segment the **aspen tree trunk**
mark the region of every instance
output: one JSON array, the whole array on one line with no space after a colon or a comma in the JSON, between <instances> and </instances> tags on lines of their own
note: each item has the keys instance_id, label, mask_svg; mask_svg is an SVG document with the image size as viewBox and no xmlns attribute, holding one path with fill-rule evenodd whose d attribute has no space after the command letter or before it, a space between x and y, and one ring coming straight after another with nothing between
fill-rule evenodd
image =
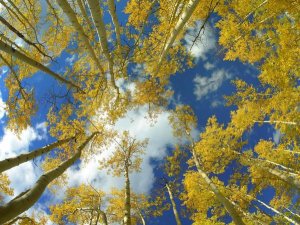
<instances>
[{"instance_id":1,"label":"aspen tree trunk","mask_svg":"<svg viewBox=\"0 0 300 225\"><path fill-rule=\"evenodd\" d=\"M235 209L233 205L228 201L218 189L215 185L206 174L205 172L201 170L200 164L198 160L195 152L193 147L192 145L192 149L193 159L194 161L199 174L206 182L214 193L219 202L221 202L224 206L226 210L230 215L232 217L233 221L236 225L245 225L238 213Z\"/></svg>"},{"instance_id":2,"label":"aspen tree trunk","mask_svg":"<svg viewBox=\"0 0 300 225\"><path fill-rule=\"evenodd\" d=\"M13 14L13 15L15 18L16 19L24 26L24 28L28 29L26 25L23 20L19 17L17 13L10 8L6 3L6 1L0 0L0 2L5 8L9 14Z\"/></svg>"},{"instance_id":3,"label":"aspen tree trunk","mask_svg":"<svg viewBox=\"0 0 300 225\"><path fill-rule=\"evenodd\" d=\"M40 197L50 182L59 177L66 170L76 162L76 160L80 158L82 150L88 143L98 132L96 132L87 138L85 142L79 146L76 153L70 158L66 161L62 163L57 167L47 172L40 177L32 188L22 193L16 197L8 203L0 207L0 225L14 218L29 209Z\"/></svg>"},{"instance_id":4,"label":"aspen tree trunk","mask_svg":"<svg viewBox=\"0 0 300 225\"><path fill-rule=\"evenodd\" d=\"M110 13L113 23L115 27L116 38L118 47L122 46L121 45L121 41L120 26L116 13L116 6L114 0L109 0L107 1L108 5L109 13Z\"/></svg>"},{"instance_id":5,"label":"aspen tree trunk","mask_svg":"<svg viewBox=\"0 0 300 225\"><path fill-rule=\"evenodd\" d=\"M92 210L91 213L90 225L92 225L93 220L94 216L94 210ZM98 216L98 215L97 214L97 216ZM97 224L97 221L96 222Z\"/></svg>"},{"instance_id":6,"label":"aspen tree trunk","mask_svg":"<svg viewBox=\"0 0 300 225\"><path fill-rule=\"evenodd\" d=\"M113 86L118 92L119 94L119 90L115 82L115 77L113 68L114 64L113 59L110 54L108 46L107 35L105 25L103 21L103 15L101 7L99 1L91 0L87 0L91 13L93 21L96 27L97 32L101 46L103 52L105 56L108 61L109 70L111 78L111 82Z\"/></svg>"},{"instance_id":7,"label":"aspen tree trunk","mask_svg":"<svg viewBox=\"0 0 300 225\"><path fill-rule=\"evenodd\" d=\"M235 209L233 204L229 201L226 198L218 189L216 186L210 179L205 172L201 170L201 166L194 149L195 145L193 140L189 132L188 133L186 129L186 134L191 144L191 146L192 156L198 172L200 175L205 181L211 189L211 190L215 195L218 200L218 201L222 203L226 210L230 215L232 217L233 221L236 225L245 225L238 213Z\"/></svg>"},{"instance_id":8,"label":"aspen tree trunk","mask_svg":"<svg viewBox=\"0 0 300 225\"><path fill-rule=\"evenodd\" d=\"M297 174L285 171L280 171L260 164L259 162L255 163L255 161L260 161L268 163L272 165L279 166L288 170L292 170L280 164L278 164L268 160L264 161L266 160L257 159L244 156L241 153L234 151L233 152L242 156L246 158L249 162L253 163L253 160L255 164L253 164L253 165L258 167L277 177L283 181L295 187L300 190L300 181L296 178L293 176L297 175ZM291 177L292 176L294 177Z\"/></svg>"},{"instance_id":9,"label":"aspen tree trunk","mask_svg":"<svg viewBox=\"0 0 300 225\"><path fill-rule=\"evenodd\" d=\"M131 225L131 207L130 198L131 200L130 191L130 183L129 174L128 165L126 165L125 172L125 201L124 214L124 219L123 224L126 225Z\"/></svg>"},{"instance_id":10,"label":"aspen tree trunk","mask_svg":"<svg viewBox=\"0 0 300 225\"><path fill-rule=\"evenodd\" d=\"M246 20L258 9L264 5L269 1L267 0L266 0L259 5L252 11L248 13L240 23L241 24Z\"/></svg>"},{"instance_id":11,"label":"aspen tree trunk","mask_svg":"<svg viewBox=\"0 0 300 225\"><path fill-rule=\"evenodd\" d=\"M100 212L97 212L97 217L96 218L95 225L97 225L100 217ZM91 219L90 225L92 225L92 221Z\"/></svg>"},{"instance_id":12,"label":"aspen tree trunk","mask_svg":"<svg viewBox=\"0 0 300 225\"><path fill-rule=\"evenodd\" d=\"M285 172L293 176L299 176L299 172L294 170L295 169L290 168L280 164L266 159L254 158L243 155L242 154L242 153L232 150L235 154L240 155L243 157L247 158L248 161L260 161L256 163L260 164L258 163L260 162L267 163L272 165L277 166L283 169L283 170L287 170ZM261 165L260 167L262 167Z\"/></svg>"},{"instance_id":13,"label":"aspen tree trunk","mask_svg":"<svg viewBox=\"0 0 300 225\"><path fill-rule=\"evenodd\" d=\"M73 137L71 137L71 138L60 140L50 144L43 147L30 152L29 153L21 154L20 155L16 157L10 158L0 161L0 173L19 165L23 163L31 160L37 157L47 153L51 151L51 150L68 142L73 139L75 138Z\"/></svg>"},{"instance_id":14,"label":"aspen tree trunk","mask_svg":"<svg viewBox=\"0 0 300 225\"><path fill-rule=\"evenodd\" d=\"M257 166L273 175L277 177L288 184L291 184L289 185L296 187L299 191L300 189L300 181L298 179L290 177L290 176L287 175L289 174L285 174L280 171L270 168L262 166L258 164Z\"/></svg>"},{"instance_id":15,"label":"aspen tree trunk","mask_svg":"<svg viewBox=\"0 0 300 225\"><path fill-rule=\"evenodd\" d=\"M78 21L75 13L69 4L66 0L57 0L58 5L60 6L63 11L67 16L72 24L75 28L78 33L80 38L84 43L90 55L96 64L98 68L104 77L104 71L99 60L99 57L97 57L90 43L88 38L84 32L83 28L82 27L79 23Z\"/></svg>"},{"instance_id":16,"label":"aspen tree trunk","mask_svg":"<svg viewBox=\"0 0 300 225\"><path fill-rule=\"evenodd\" d=\"M269 120L265 121L254 121L252 122L258 123L262 123L277 124L282 124L293 125L297 125L297 123L292 121L282 121L274 120L272 121Z\"/></svg>"},{"instance_id":17,"label":"aspen tree trunk","mask_svg":"<svg viewBox=\"0 0 300 225\"><path fill-rule=\"evenodd\" d=\"M29 45L32 46L39 52L44 56L46 57L50 57L44 53L36 44L25 38L26 37L15 28L7 21L6 21L4 17L0 16L0 21L10 30L14 33L25 42Z\"/></svg>"},{"instance_id":18,"label":"aspen tree trunk","mask_svg":"<svg viewBox=\"0 0 300 225\"><path fill-rule=\"evenodd\" d=\"M142 225L146 225L145 219L144 218L141 212L139 210L138 212L142 222Z\"/></svg>"},{"instance_id":19,"label":"aspen tree trunk","mask_svg":"<svg viewBox=\"0 0 300 225\"><path fill-rule=\"evenodd\" d=\"M106 213L104 213L104 212L100 210L99 212L100 212L102 219L102 221L104 225L108 225L108 223ZM94 224L97 225L97 224L98 223Z\"/></svg>"},{"instance_id":20,"label":"aspen tree trunk","mask_svg":"<svg viewBox=\"0 0 300 225\"><path fill-rule=\"evenodd\" d=\"M299 223L300 221L300 215L297 214L293 212L289 209L285 207L284 208L296 218L298 219L296 219Z\"/></svg>"},{"instance_id":21,"label":"aspen tree trunk","mask_svg":"<svg viewBox=\"0 0 300 225\"><path fill-rule=\"evenodd\" d=\"M70 81L67 80L40 63L30 58L24 54L18 51L14 48L8 45L4 42L1 39L0 41L0 50L5 52L10 55L15 57L20 60L40 70L50 75L57 80L68 85L69 86L74 88L82 92L83 92L80 88L80 87Z\"/></svg>"},{"instance_id":22,"label":"aspen tree trunk","mask_svg":"<svg viewBox=\"0 0 300 225\"><path fill-rule=\"evenodd\" d=\"M24 88L23 88L21 83L14 69L10 63L0 54L0 57L3 62L9 67L10 71L13 75L16 80L19 87L19 92L20 90L21 95L25 101L27 101L26 92L24 90Z\"/></svg>"},{"instance_id":23,"label":"aspen tree trunk","mask_svg":"<svg viewBox=\"0 0 300 225\"><path fill-rule=\"evenodd\" d=\"M160 59L158 63L157 72L158 73L162 62L166 55L170 47L171 47L179 33L181 32L184 26L187 22L196 8L200 1L201 0L190 0L187 5L185 10L180 17L177 23L172 31L170 36L165 45L160 57Z\"/></svg>"},{"instance_id":24,"label":"aspen tree trunk","mask_svg":"<svg viewBox=\"0 0 300 225\"><path fill-rule=\"evenodd\" d=\"M87 15L83 2L81 1L83 0L77 0L77 3L79 7L81 13L89 26L90 30L93 31L93 27L89 19L88 13Z\"/></svg>"},{"instance_id":25,"label":"aspen tree trunk","mask_svg":"<svg viewBox=\"0 0 300 225\"><path fill-rule=\"evenodd\" d=\"M227 198L226 198L229 202L230 200L230 203L240 210L244 216L252 220L254 219L256 223L257 222L258 224L265 225L269 225L267 224L266 223L262 221L253 214L251 214L247 212L246 212L242 209L235 203L229 199Z\"/></svg>"},{"instance_id":26,"label":"aspen tree trunk","mask_svg":"<svg viewBox=\"0 0 300 225\"><path fill-rule=\"evenodd\" d=\"M285 215L274 208L261 201L260 200L255 198L254 200L258 202L265 207L277 214L284 218L284 219L290 223L292 223L296 225L299 225L299 223L298 223Z\"/></svg>"},{"instance_id":27,"label":"aspen tree trunk","mask_svg":"<svg viewBox=\"0 0 300 225\"><path fill-rule=\"evenodd\" d=\"M177 225L181 225L181 223L180 219L179 214L176 208L176 203L175 203L173 195L169 185L168 184L164 185L166 186L169 196L172 206L173 212L175 217L176 223Z\"/></svg>"},{"instance_id":28,"label":"aspen tree trunk","mask_svg":"<svg viewBox=\"0 0 300 225\"><path fill-rule=\"evenodd\" d=\"M8 37L4 36L4 34L0 34L0 38L6 42L7 43L9 44L7 45L13 46L17 49L24 54L25 54L27 53L23 50L25 49L23 49L14 42L9 39Z\"/></svg>"}]
</instances>

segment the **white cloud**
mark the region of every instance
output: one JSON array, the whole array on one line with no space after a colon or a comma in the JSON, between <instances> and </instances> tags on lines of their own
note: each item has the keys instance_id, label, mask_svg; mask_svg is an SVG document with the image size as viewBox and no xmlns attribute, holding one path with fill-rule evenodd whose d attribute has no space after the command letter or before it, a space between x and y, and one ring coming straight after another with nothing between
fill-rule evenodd
<instances>
[{"instance_id":1,"label":"white cloud","mask_svg":"<svg viewBox=\"0 0 300 225\"><path fill-rule=\"evenodd\" d=\"M199 75L197 75L194 79L195 86L194 89L194 93L196 97L197 100L199 100L204 97L209 93L217 91L221 86L224 81L232 77L232 75L228 72L223 69L217 69L219 70L215 70L210 77L203 77Z\"/></svg>"},{"instance_id":2,"label":"white cloud","mask_svg":"<svg viewBox=\"0 0 300 225\"><path fill-rule=\"evenodd\" d=\"M214 108L216 108L220 106L224 106L224 102L220 100L216 99L218 100L213 100L211 103L211 107Z\"/></svg>"},{"instance_id":3,"label":"white cloud","mask_svg":"<svg viewBox=\"0 0 300 225\"><path fill-rule=\"evenodd\" d=\"M204 68L207 70L211 70L216 67L215 66L215 65L209 62L207 62L204 64Z\"/></svg>"},{"instance_id":4,"label":"white cloud","mask_svg":"<svg viewBox=\"0 0 300 225\"><path fill-rule=\"evenodd\" d=\"M279 144L280 140L283 135L279 130L276 130L273 134L273 139L276 144Z\"/></svg>"},{"instance_id":5,"label":"white cloud","mask_svg":"<svg viewBox=\"0 0 300 225\"><path fill-rule=\"evenodd\" d=\"M141 172L131 174L131 182L133 191L141 193L146 193L150 191L154 182L153 168L151 164L151 159L161 160L166 154L166 150L167 146L174 144L176 141L172 134L172 130L168 120L169 113L165 112L161 113L156 120L156 124L146 119L147 115L147 111L146 107L128 112L126 116L118 121L115 127L115 129L121 132L125 130L128 130L132 136L139 140L144 140L145 138L149 138L149 142L143 157L143 162L141 166ZM75 166L68 170L69 182L71 186L81 183L93 182L94 186L100 188L105 191L109 191L113 187L122 188L124 185L124 177L114 177L111 175L107 174L107 171L98 169L99 165L99 160L104 158L112 152L113 152L113 145L106 150L96 154L86 162L84 160L80 165L78 170Z\"/></svg>"},{"instance_id":6,"label":"white cloud","mask_svg":"<svg viewBox=\"0 0 300 225\"><path fill-rule=\"evenodd\" d=\"M186 45L185 45L188 51L191 51L192 56L193 56L197 59L195 60L203 59L201 60L206 60L207 58L206 54L212 50L216 47L216 36L213 31L212 27L207 24L206 24L205 28L201 33L195 44L193 46L193 42L197 36L201 26L203 22L201 21L197 21L194 27L188 29L188 31L184 38L185 42L186 40Z\"/></svg>"},{"instance_id":7,"label":"white cloud","mask_svg":"<svg viewBox=\"0 0 300 225\"><path fill-rule=\"evenodd\" d=\"M5 102L3 101L1 91L0 94L0 122L1 120L4 116L5 116L6 112L5 110L6 106Z\"/></svg>"},{"instance_id":8,"label":"white cloud","mask_svg":"<svg viewBox=\"0 0 300 225\"><path fill-rule=\"evenodd\" d=\"M76 60L76 56L74 53L71 57L67 57L66 60L66 62L70 64L71 65L73 65L75 60Z\"/></svg>"}]
</instances>

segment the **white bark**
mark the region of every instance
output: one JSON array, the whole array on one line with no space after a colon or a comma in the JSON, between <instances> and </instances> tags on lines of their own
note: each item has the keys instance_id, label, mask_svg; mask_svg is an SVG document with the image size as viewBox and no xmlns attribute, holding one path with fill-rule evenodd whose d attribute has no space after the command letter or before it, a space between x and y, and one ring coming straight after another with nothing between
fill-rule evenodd
<instances>
[{"instance_id":1,"label":"white bark","mask_svg":"<svg viewBox=\"0 0 300 225\"><path fill-rule=\"evenodd\" d=\"M300 190L300 181L294 177L297 176L298 176L298 174L290 172L287 172L289 171L293 169L283 166L283 165L272 162L273 161L259 159L247 157L238 152L234 151L231 152L235 152L233 153L238 154L245 158L254 165L260 168L277 177L283 181L295 187ZM279 166L287 170L289 170L288 171L280 171L261 164L261 162L266 163L268 163L272 165Z\"/></svg>"},{"instance_id":2,"label":"white bark","mask_svg":"<svg viewBox=\"0 0 300 225\"><path fill-rule=\"evenodd\" d=\"M92 135L88 137L84 143L79 146L76 153L70 158L66 161L62 163L57 167L47 172L40 177L32 188L22 193L8 203L0 207L0 225L14 218L27 210L36 203L46 188L49 184L51 182L62 174L67 169L76 162L76 160L80 158L82 150L88 143L97 133L93 133Z\"/></svg>"},{"instance_id":3,"label":"white bark","mask_svg":"<svg viewBox=\"0 0 300 225\"><path fill-rule=\"evenodd\" d=\"M66 0L57 0L58 5L60 6L63 11L67 16L74 27L78 33L80 38L84 43L90 55L96 64L98 68L104 77L104 71L99 60L99 57L97 57L90 43L88 38L84 32L83 28L82 27L79 23L78 21L75 13L69 4Z\"/></svg>"},{"instance_id":4,"label":"white bark","mask_svg":"<svg viewBox=\"0 0 300 225\"><path fill-rule=\"evenodd\" d=\"M299 225L299 223L298 223L285 215L274 208L261 201L257 199L253 199L258 202L265 207L277 214L281 216L287 221L296 225Z\"/></svg>"},{"instance_id":5,"label":"white bark","mask_svg":"<svg viewBox=\"0 0 300 225\"><path fill-rule=\"evenodd\" d=\"M111 78L111 82L113 86L118 92L119 95L119 90L115 82L115 76L113 68L114 66L113 58L111 57L108 46L107 35L105 25L103 21L103 17L101 8L100 4L98 0L87 0L92 16L97 32L101 46L103 52L108 62L109 70Z\"/></svg>"},{"instance_id":6,"label":"white bark","mask_svg":"<svg viewBox=\"0 0 300 225\"><path fill-rule=\"evenodd\" d=\"M116 6L114 0L107 0L109 11L110 14L114 25L115 27L116 38L118 47L122 46L121 45L121 37L120 26L117 15L116 14Z\"/></svg>"},{"instance_id":7,"label":"white bark","mask_svg":"<svg viewBox=\"0 0 300 225\"><path fill-rule=\"evenodd\" d=\"M285 207L284 207L287 211L293 215L294 216L299 218L297 219L300 219L300 215L297 214L293 212L289 209Z\"/></svg>"},{"instance_id":8,"label":"white bark","mask_svg":"<svg viewBox=\"0 0 300 225\"><path fill-rule=\"evenodd\" d=\"M0 50L5 52L10 55L15 57L20 60L40 70L50 75L57 80L68 85L69 86L74 88L78 90L79 91L83 92L80 88L80 87L70 81L67 80L45 66L38 62L33 59L30 58L24 54L20 52L14 48L8 45L4 42L1 39L0 42Z\"/></svg>"},{"instance_id":9,"label":"white bark","mask_svg":"<svg viewBox=\"0 0 300 225\"><path fill-rule=\"evenodd\" d=\"M181 223L180 219L179 214L176 208L176 204L170 187L167 183L165 186L166 186L169 196L172 206L173 212L175 217L176 223L177 225L181 225Z\"/></svg>"},{"instance_id":10,"label":"white bark","mask_svg":"<svg viewBox=\"0 0 300 225\"><path fill-rule=\"evenodd\" d=\"M79 7L80 11L88 25L89 25L90 30L93 31L93 26L89 19L89 16L87 14L85 10L85 7L82 1L83 0L77 0L77 3Z\"/></svg>"},{"instance_id":11,"label":"white bark","mask_svg":"<svg viewBox=\"0 0 300 225\"><path fill-rule=\"evenodd\" d=\"M200 164L197 158L196 154L194 150L192 150L193 158L195 164L199 174L203 178L210 188L211 190L215 195L218 200L218 201L222 203L226 210L232 218L234 223L237 225L245 225L237 211L235 209L233 204L229 201L226 198L218 189L216 186L210 179L205 172L201 170ZM193 145L192 148L194 147Z\"/></svg>"},{"instance_id":12,"label":"white bark","mask_svg":"<svg viewBox=\"0 0 300 225\"><path fill-rule=\"evenodd\" d=\"M25 42L29 45L34 47L37 51L43 55L43 56L51 58L51 57L45 54L36 44L29 40L20 32L7 21L4 17L0 16L0 20L8 29L14 33Z\"/></svg>"},{"instance_id":13,"label":"white bark","mask_svg":"<svg viewBox=\"0 0 300 225\"><path fill-rule=\"evenodd\" d=\"M125 200L124 215L124 219L123 221L124 225L131 225L131 204L130 199L131 201L130 184L129 173L128 166L126 166L125 171Z\"/></svg>"},{"instance_id":14,"label":"white bark","mask_svg":"<svg viewBox=\"0 0 300 225\"><path fill-rule=\"evenodd\" d=\"M146 223L144 218L141 212L139 210L138 213L141 219L142 223L142 225L146 225Z\"/></svg>"},{"instance_id":15,"label":"white bark","mask_svg":"<svg viewBox=\"0 0 300 225\"><path fill-rule=\"evenodd\" d=\"M43 147L35 150L28 153L22 154L16 157L10 158L0 161L0 173L19 165L23 163L33 159L37 157L47 153L53 149L63 144L68 142L74 138L74 137L66 139L57 141L53 143Z\"/></svg>"},{"instance_id":16,"label":"white bark","mask_svg":"<svg viewBox=\"0 0 300 225\"><path fill-rule=\"evenodd\" d=\"M253 220L253 219L259 224L263 225L267 225L266 223L262 221L254 215L248 212L246 212L242 209L234 202L227 198L225 198L229 200L227 201L230 201L232 205L233 205L241 211L244 216L248 218Z\"/></svg>"},{"instance_id":17,"label":"white bark","mask_svg":"<svg viewBox=\"0 0 300 225\"><path fill-rule=\"evenodd\" d=\"M273 175L277 177L283 181L291 185L292 186L296 187L299 191L300 189L300 181L297 179L293 177L288 176L288 173L284 174L283 172L270 168L262 166L258 164L259 167Z\"/></svg>"},{"instance_id":18,"label":"white bark","mask_svg":"<svg viewBox=\"0 0 300 225\"><path fill-rule=\"evenodd\" d=\"M168 51L174 42L179 33L182 31L185 25L189 19L196 8L200 1L201 0L190 0L187 5L184 11L180 17L177 23L172 31L170 36L167 41L161 54L158 64L157 71L156 73L158 73L162 62L166 55Z\"/></svg>"},{"instance_id":19,"label":"white bark","mask_svg":"<svg viewBox=\"0 0 300 225\"><path fill-rule=\"evenodd\" d=\"M297 124L296 122L288 121L283 121L275 120L269 121L271 120L268 120L264 121L254 121L252 122L259 123L266 123L273 124L271 123L278 124L282 124L293 125L297 125Z\"/></svg>"}]
</instances>

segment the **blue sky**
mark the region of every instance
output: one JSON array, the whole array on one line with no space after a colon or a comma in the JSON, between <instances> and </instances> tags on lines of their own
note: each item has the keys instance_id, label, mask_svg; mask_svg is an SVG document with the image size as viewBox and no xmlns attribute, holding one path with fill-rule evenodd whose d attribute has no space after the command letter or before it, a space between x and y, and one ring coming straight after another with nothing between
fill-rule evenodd
<instances>
[{"instance_id":1,"label":"blue sky","mask_svg":"<svg viewBox=\"0 0 300 225\"><path fill-rule=\"evenodd\" d=\"M230 111L233 107L225 107L224 95L230 95L235 90L231 81L238 78L245 80L250 83L257 84L257 77L258 71L250 65L245 65L237 61L231 62L224 62L218 52L220 48L217 43L218 32L212 25L216 19L213 16L199 42L190 50L195 59L195 67L172 77L171 87L175 92L173 102L190 105L194 110L198 118L198 132L203 129L209 117L216 115L220 123L227 123L230 118ZM146 119L147 109L141 106L138 110L128 112L125 118L120 119L115 127L119 130L128 130L139 139L150 138L140 173L131 174L133 191L144 193L150 193L157 177L159 177L159 172L155 171L163 158L167 154L167 150L178 141L172 134L172 130L168 122L168 112L162 112L153 124ZM3 109L8 92L4 86L5 77L9 71L3 66L0 78L1 97L0 102L0 122L1 126L0 133L0 160L26 152L42 146L55 140L49 136L46 126L46 115L49 105L45 102L49 95L48 89L60 90L62 93L66 90L50 77L39 72L24 82L33 85L39 106L37 115L33 119L32 126L21 133L19 138L5 127L7 119ZM125 181L121 178L112 178L103 171L97 170L99 160L108 155L111 149L107 149L86 162L82 162L79 166L73 167L67 171L70 187L83 182L91 182L96 186L108 192L112 186L122 187ZM11 180L16 195L32 185L42 173L39 162L43 159L39 159L35 162L28 162L10 170L8 174ZM280 136L278 132L268 127L257 127L257 132L249 134L250 146L259 138L263 137L276 139ZM76 57L65 52L60 57L56 59L57 63L51 63L51 69L61 73L67 65L72 65ZM60 201L62 195L53 196L47 191L32 210L42 210L47 211L47 206ZM151 220L148 224L176 224L171 211L162 217ZM189 50L191 39L199 27L200 21L195 29L191 28L183 41ZM261 198L270 199L271 191L267 189ZM191 221L184 219L183 224L188 225Z\"/></svg>"}]
</instances>

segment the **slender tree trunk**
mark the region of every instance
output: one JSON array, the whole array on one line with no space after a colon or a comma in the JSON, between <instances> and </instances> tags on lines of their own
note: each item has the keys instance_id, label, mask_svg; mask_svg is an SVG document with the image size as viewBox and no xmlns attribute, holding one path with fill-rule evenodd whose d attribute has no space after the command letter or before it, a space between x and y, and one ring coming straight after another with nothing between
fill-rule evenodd
<instances>
[{"instance_id":1,"label":"slender tree trunk","mask_svg":"<svg viewBox=\"0 0 300 225\"><path fill-rule=\"evenodd\" d=\"M239 24L240 25L246 20L258 9L264 5L269 1L267 0L263 1L262 3L256 7L255 8L255 9L248 13Z\"/></svg>"},{"instance_id":2,"label":"slender tree trunk","mask_svg":"<svg viewBox=\"0 0 300 225\"><path fill-rule=\"evenodd\" d=\"M91 215L90 224L88 225L92 225L93 223L94 214L94 210L91 211ZM97 212L96 211L96 213L97 213Z\"/></svg>"},{"instance_id":3,"label":"slender tree trunk","mask_svg":"<svg viewBox=\"0 0 300 225\"><path fill-rule=\"evenodd\" d=\"M101 218L102 216L102 221L104 225L108 225L108 223L106 213L100 210ZM97 225L97 224L98 223L94 224Z\"/></svg>"},{"instance_id":4,"label":"slender tree trunk","mask_svg":"<svg viewBox=\"0 0 300 225\"><path fill-rule=\"evenodd\" d=\"M257 202L258 202L265 207L275 213L282 217L287 221L290 223L292 223L296 225L299 225L299 223L298 223L285 215L274 208L261 201L260 200L255 198L254 200Z\"/></svg>"},{"instance_id":5,"label":"slender tree trunk","mask_svg":"<svg viewBox=\"0 0 300 225\"><path fill-rule=\"evenodd\" d=\"M277 177L283 181L295 187L300 190L300 180L294 177L299 174L297 174L286 171L280 171L276 169L273 169L267 166L261 165L261 163L260 162L264 162L268 163L272 165L279 166L286 169L291 170L293 169L289 168L288 168L280 164L278 164L268 160L257 159L244 156L240 153L235 151L231 151L242 156L243 157L244 157L254 166L256 166L260 168ZM254 162L256 161L260 161L256 163Z\"/></svg>"},{"instance_id":6,"label":"slender tree trunk","mask_svg":"<svg viewBox=\"0 0 300 225\"><path fill-rule=\"evenodd\" d=\"M111 82L113 86L118 92L119 95L119 90L117 86L116 85L115 81L114 68L113 70L114 64L113 59L110 54L108 46L107 35L104 22L103 21L103 15L101 7L99 1L91 0L87 0L92 16L97 32L101 46L103 52L108 62L109 70L111 78Z\"/></svg>"},{"instance_id":7,"label":"slender tree trunk","mask_svg":"<svg viewBox=\"0 0 300 225\"><path fill-rule=\"evenodd\" d=\"M276 120L270 121L271 120L268 120L264 121L254 121L252 122L258 123L262 123L277 124L282 124L293 125L297 125L297 124L296 122L288 121L280 121Z\"/></svg>"},{"instance_id":8,"label":"slender tree trunk","mask_svg":"<svg viewBox=\"0 0 300 225\"><path fill-rule=\"evenodd\" d=\"M75 13L69 4L66 0L57 0L58 5L60 6L63 11L67 16L74 27L78 33L80 38L84 43L90 55L96 64L98 68L104 77L104 71L99 60L99 57L97 57L90 43L88 38L84 32L83 28L82 27L79 23L78 21Z\"/></svg>"},{"instance_id":9,"label":"slender tree trunk","mask_svg":"<svg viewBox=\"0 0 300 225\"><path fill-rule=\"evenodd\" d=\"M6 1L2 0L0 0L0 2L6 9L8 13L9 13L11 17L19 21L24 27L24 28L28 29L28 28L24 22L25 21L21 19L16 12L11 9L6 3Z\"/></svg>"},{"instance_id":10,"label":"slender tree trunk","mask_svg":"<svg viewBox=\"0 0 300 225\"><path fill-rule=\"evenodd\" d=\"M298 222L299 224L300 222L300 215L297 214L293 212L289 209L285 207L284 207L293 217L294 215L294 217Z\"/></svg>"},{"instance_id":11,"label":"slender tree trunk","mask_svg":"<svg viewBox=\"0 0 300 225\"><path fill-rule=\"evenodd\" d=\"M181 32L184 26L187 22L196 8L200 1L201 0L190 0L186 6L186 8L185 10L180 17L165 45L160 57L157 68L157 72L155 73L158 73L161 66L161 64L167 53L170 48L174 42L179 33Z\"/></svg>"},{"instance_id":12,"label":"slender tree trunk","mask_svg":"<svg viewBox=\"0 0 300 225\"><path fill-rule=\"evenodd\" d=\"M1 23L2 23L10 30L14 33L25 42L29 45L34 47L37 51L41 53L43 56L51 58L51 57L44 53L37 45L26 38L25 37L25 36L14 27L7 21L6 21L4 17L0 16L0 19Z\"/></svg>"},{"instance_id":13,"label":"slender tree trunk","mask_svg":"<svg viewBox=\"0 0 300 225\"><path fill-rule=\"evenodd\" d=\"M234 202L227 198L226 198L229 202L230 200L230 203L240 210L244 216L252 220L256 220L254 221L257 222L259 224L263 225L267 225L266 223L260 220L260 218L256 218L258 217L254 214L252 214L248 212L246 212L242 209Z\"/></svg>"},{"instance_id":14,"label":"slender tree trunk","mask_svg":"<svg viewBox=\"0 0 300 225\"><path fill-rule=\"evenodd\" d=\"M121 45L121 38L120 25L117 17L116 10L116 6L114 0L109 0L107 1L108 5L109 13L110 13L113 23L115 27L116 38L118 47L118 49Z\"/></svg>"},{"instance_id":15,"label":"slender tree trunk","mask_svg":"<svg viewBox=\"0 0 300 225\"><path fill-rule=\"evenodd\" d=\"M169 196L172 206L173 212L175 217L176 223L177 225L181 225L181 223L178 211L177 210L175 201L170 187L169 184L164 185L166 186Z\"/></svg>"},{"instance_id":16,"label":"slender tree trunk","mask_svg":"<svg viewBox=\"0 0 300 225\"><path fill-rule=\"evenodd\" d=\"M123 224L126 225L131 225L131 204L130 199L131 201L130 186L130 182L129 175L128 166L126 166L125 171L125 201L124 214L124 219Z\"/></svg>"},{"instance_id":17,"label":"slender tree trunk","mask_svg":"<svg viewBox=\"0 0 300 225\"><path fill-rule=\"evenodd\" d=\"M271 165L279 167L284 170L286 170L286 172L293 176L299 176L300 173L299 172L294 170L295 169L290 168L278 163L265 159L258 158L254 158L246 156L239 152L232 150L231 151L238 155L241 155L242 157L246 157L248 161L257 161L257 163L261 162L263 163L267 163Z\"/></svg>"},{"instance_id":18,"label":"slender tree trunk","mask_svg":"<svg viewBox=\"0 0 300 225\"><path fill-rule=\"evenodd\" d=\"M57 80L68 85L69 86L74 88L78 90L79 91L83 92L80 88L80 87L70 81L67 80L40 63L30 58L24 54L18 51L14 48L8 45L4 42L1 39L0 42L0 50L1 50L12 56L13 56L22 61L44 72L50 75Z\"/></svg>"},{"instance_id":19,"label":"slender tree trunk","mask_svg":"<svg viewBox=\"0 0 300 225\"><path fill-rule=\"evenodd\" d=\"M286 174L281 171L280 171L267 167L257 164L257 166L273 175L277 177L288 184L295 187L299 190L300 190L300 181L294 177L288 176L288 173L286 173Z\"/></svg>"},{"instance_id":20,"label":"slender tree trunk","mask_svg":"<svg viewBox=\"0 0 300 225\"><path fill-rule=\"evenodd\" d=\"M32 151L28 153L22 154L16 157L10 158L0 161L0 173L26 162L31 160L37 157L47 153L51 151L51 150L68 142L73 139L75 138L73 137L66 139L57 141L53 143L38 149Z\"/></svg>"},{"instance_id":21,"label":"slender tree trunk","mask_svg":"<svg viewBox=\"0 0 300 225\"><path fill-rule=\"evenodd\" d=\"M139 210L138 213L141 219L142 223L142 225L146 225L146 223L144 218L141 212Z\"/></svg>"},{"instance_id":22,"label":"slender tree trunk","mask_svg":"<svg viewBox=\"0 0 300 225\"><path fill-rule=\"evenodd\" d=\"M99 133L96 132L87 138L85 142L79 146L76 153L70 158L66 161L62 163L56 168L47 172L40 177L32 188L22 193L16 197L8 203L0 207L0 225L14 218L29 209L40 197L43 193L46 188L49 184L51 182L62 174L80 158L82 150L95 135Z\"/></svg>"},{"instance_id":23,"label":"slender tree trunk","mask_svg":"<svg viewBox=\"0 0 300 225\"><path fill-rule=\"evenodd\" d=\"M15 79L16 80L19 87L19 91L21 94L22 97L26 102L28 98L25 96L27 95L22 86L21 82L18 77L14 69L10 63L0 54L0 57L3 62L9 67L10 71L13 75Z\"/></svg>"},{"instance_id":24,"label":"slender tree trunk","mask_svg":"<svg viewBox=\"0 0 300 225\"><path fill-rule=\"evenodd\" d=\"M26 50L25 52L24 49L23 49L18 45L14 42L12 41L2 33L1 32L0 37L1 39L5 41L8 45L13 46L17 49L24 54L26 54Z\"/></svg>"},{"instance_id":25,"label":"slender tree trunk","mask_svg":"<svg viewBox=\"0 0 300 225\"><path fill-rule=\"evenodd\" d=\"M193 158L194 161L199 174L206 182L214 193L219 202L221 202L224 206L226 210L230 215L232 217L233 221L236 225L245 225L238 213L235 209L233 205L228 201L218 189L215 185L206 174L205 172L201 170L200 164L197 158L196 154L194 150L194 146L192 146L192 150Z\"/></svg>"},{"instance_id":26,"label":"slender tree trunk","mask_svg":"<svg viewBox=\"0 0 300 225\"><path fill-rule=\"evenodd\" d=\"M83 16L83 17L86 21L88 25L91 32L93 32L93 26L89 19L89 17L87 13L86 12L84 4L82 1L83 0L77 0L77 3L79 7L80 11Z\"/></svg>"}]
</instances>

